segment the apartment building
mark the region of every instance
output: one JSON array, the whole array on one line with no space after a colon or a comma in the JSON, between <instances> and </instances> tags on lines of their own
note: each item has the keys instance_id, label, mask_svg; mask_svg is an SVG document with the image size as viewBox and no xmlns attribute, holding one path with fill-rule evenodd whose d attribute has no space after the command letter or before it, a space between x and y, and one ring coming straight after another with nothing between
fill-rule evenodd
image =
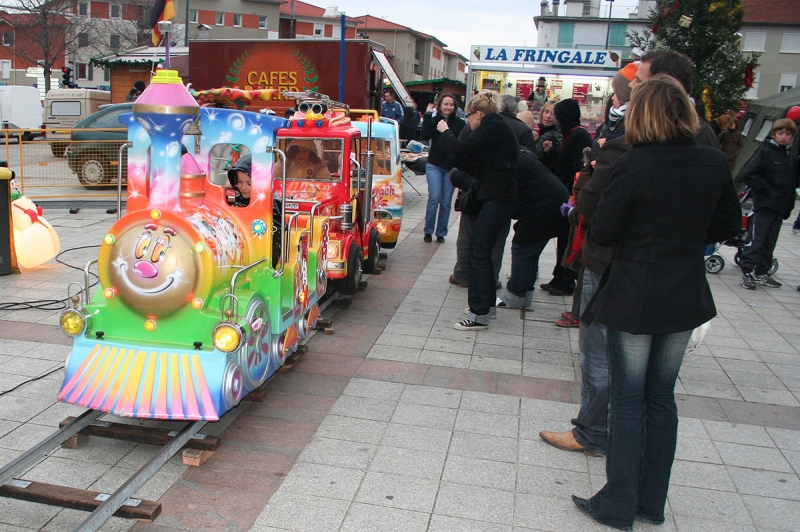
<instances>
[{"instance_id":1,"label":"apartment building","mask_svg":"<svg viewBox=\"0 0 800 532\"><path fill-rule=\"evenodd\" d=\"M280 6L279 38L341 38L341 16L337 14L339 9L335 8L326 9L297 0L288 0ZM356 29L359 22L354 18L345 16L345 39L352 39L356 37Z\"/></svg>"}]
</instances>

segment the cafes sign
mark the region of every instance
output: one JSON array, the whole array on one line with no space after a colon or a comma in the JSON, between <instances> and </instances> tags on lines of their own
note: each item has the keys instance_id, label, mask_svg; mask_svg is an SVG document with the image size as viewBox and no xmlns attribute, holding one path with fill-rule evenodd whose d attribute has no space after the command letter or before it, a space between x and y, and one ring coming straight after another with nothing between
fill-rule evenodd
<instances>
[{"instance_id":1,"label":"cafes sign","mask_svg":"<svg viewBox=\"0 0 800 532\"><path fill-rule=\"evenodd\" d=\"M565 49L553 48L527 48L492 46L471 46L470 61L486 63L519 63L560 66L574 66L588 68L620 68L621 50L592 50L569 48Z\"/></svg>"}]
</instances>

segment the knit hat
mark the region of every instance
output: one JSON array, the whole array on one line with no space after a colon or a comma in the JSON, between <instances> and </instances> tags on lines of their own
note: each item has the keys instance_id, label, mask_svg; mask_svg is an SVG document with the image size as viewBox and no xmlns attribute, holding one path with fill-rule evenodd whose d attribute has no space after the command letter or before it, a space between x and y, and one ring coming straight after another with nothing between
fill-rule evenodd
<instances>
[{"instance_id":1,"label":"knit hat","mask_svg":"<svg viewBox=\"0 0 800 532\"><path fill-rule=\"evenodd\" d=\"M630 63L618 72L612 79L612 90L622 104L630 101L631 91L629 84L635 77L638 70L638 66L637 63Z\"/></svg>"},{"instance_id":2,"label":"knit hat","mask_svg":"<svg viewBox=\"0 0 800 532\"><path fill-rule=\"evenodd\" d=\"M562 133L566 134L573 128L580 125L581 112L579 104L577 100L570 98L558 102L554 107L554 114Z\"/></svg>"}]
</instances>

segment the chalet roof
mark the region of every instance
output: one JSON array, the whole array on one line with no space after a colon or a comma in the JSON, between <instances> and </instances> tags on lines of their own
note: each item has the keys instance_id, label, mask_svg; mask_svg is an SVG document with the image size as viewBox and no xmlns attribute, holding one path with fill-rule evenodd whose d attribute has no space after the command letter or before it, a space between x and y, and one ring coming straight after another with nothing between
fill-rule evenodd
<instances>
[{"instance_id":1,"label":"chalet roof","mask_svg":"<svg viewBox=\"0 0 800 532\"><path fill-rule=\"evenodd\" d=\"M740 0L744 10L744 23L766 23L784 25L800 24L800 2L797 0Z\"/></svg>"},{"instance_id":2,"label":"chalet roof","mask_svg":"<svg viewBox=\"0 0 800 532\"><path fill-rule=\"evenodd\" d=\"M151 63L160 64L165 62L165 47L150 47L145 46L116 53L109 54L91 59L90 63L97 66L107 66L129 64L140 64ZM189 48L184 46L170 46L170 58L189 56Z\"/></svg>"}]
</instances>

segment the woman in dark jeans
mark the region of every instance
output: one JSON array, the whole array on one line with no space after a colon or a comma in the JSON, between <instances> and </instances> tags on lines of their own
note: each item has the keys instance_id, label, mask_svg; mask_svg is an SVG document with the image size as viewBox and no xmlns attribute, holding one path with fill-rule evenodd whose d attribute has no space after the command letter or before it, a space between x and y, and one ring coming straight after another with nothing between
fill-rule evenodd
<instances>
[{"instance_id":1,"label":"woman in dark jeans","mask_svg":"<svg viewBox=\"0 0 800 532\"><path fill-rule=\"evenodd\" d=\"M715 316L714 301L705 276L704 245L725 240L739 232L741 212L725 155L718 150L697 144L693 136L699 125L695 108L681 85L674 78L659 73L634 89L626 117L626 142L634 147L615 161L610 180L591 220L591 235L600 245L613 245L612 258L595 295L581 319L589 324L594 320L606 326L610 382L605 486L589 500L573 496L573 502L597 521L618 529L630 530L635 519L655 524L663 523L670 475L676 448L678 419L673 389L692 330Z\"/></svg>"},{"instance_id":2,"label":"woman in dark jeans","mask_svg":"<svg viewBox=\"0 0 800 532\"><path fill-rule=\"evenodd\" d=\"M447 178L448 169L452 168L450 153L440 140L441 134L436 127L440 121L445 121L456 138L466 124L458 115L456 100L454 96L448 93L442 93L439 97L436 105L430 103L424 116L422 129L421 140L431 140L426 167L426 174L428 185L428 197L424 228L424 242L431 242L434 231L438 243L444 243L448 230L448 225L454 188Z\"/></svg>"},{"instance_id":3,"label":"woman in dark jeans","mask_svg":"<svg viewBox=\"0 0 800 532\"><path fill-rule=\"evenodd\" d=\"M510 219L515 207L517 186L515 172L519 149L517 137L499 113L499 94L493 91L484 90L472 98L466 107L467 120L472 132L466 139L460 141L443 120L437 124L437 130L442 134L440 138L454 156L469 156L475 163L475 178L479 181L478 198L482 205L474 225L470 254L468 299L470 312L466 318L453 326L459 330L484 330L488 328L490 317L489 313L496 300L495 276L491 253L501 229Z\"/></svg>"}]
</instances>

